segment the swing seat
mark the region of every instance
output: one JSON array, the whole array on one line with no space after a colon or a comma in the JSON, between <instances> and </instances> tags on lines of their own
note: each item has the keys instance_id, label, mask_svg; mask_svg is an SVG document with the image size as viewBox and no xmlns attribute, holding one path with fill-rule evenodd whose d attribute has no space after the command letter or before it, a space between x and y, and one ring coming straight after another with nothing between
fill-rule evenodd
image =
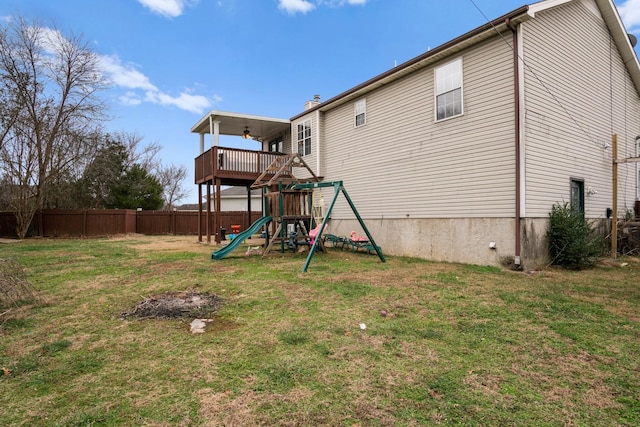
<instances>
[{"instance_id":1,"label":"swing seat","mask_svg":"<svg viewBox=\"0 0 640 427\"><path fill-rule=\"evenodd\" d=\"M331 234L325 234L323 237L323 241L325 244L328 242L330 243L332 247L338 247L343 248L347 240L345 237L341 237Z\"/></svg>"}]
</instances>

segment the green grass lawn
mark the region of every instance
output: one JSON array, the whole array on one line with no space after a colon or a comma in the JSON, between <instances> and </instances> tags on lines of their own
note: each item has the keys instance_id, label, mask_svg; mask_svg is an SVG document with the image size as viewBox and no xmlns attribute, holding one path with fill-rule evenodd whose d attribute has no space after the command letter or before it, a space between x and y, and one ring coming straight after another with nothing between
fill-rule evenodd
<instances>
[{"instance_id":1,"label":"green grass lawn","mask_svg":"<svg viewBox=\"0 0 640 427\"><path fill-rule=\"evenodd\" d=\"M640 262L636 259L580 272L551 269L539 272L517 273L493 267L439 263L390 256L384 264L375 256L335 250L314 257L307 274L301 271L307 255L271 253L268 257L245 257L242 248L222 261L211 261L212 247L197 243L195 237L131 237L114 239L34 240L0 246L0 258L14 257L22 264L31 283L39 290L44 305L0 308L0 425L7 426L175 426L233 425L340 426L451 425L633 426L640 425ZM188 319L137 320L121 316L146 298L167 292L190 290L213 293L225 301L204 334L190 334Z\"/></svg>"}]
</instances>

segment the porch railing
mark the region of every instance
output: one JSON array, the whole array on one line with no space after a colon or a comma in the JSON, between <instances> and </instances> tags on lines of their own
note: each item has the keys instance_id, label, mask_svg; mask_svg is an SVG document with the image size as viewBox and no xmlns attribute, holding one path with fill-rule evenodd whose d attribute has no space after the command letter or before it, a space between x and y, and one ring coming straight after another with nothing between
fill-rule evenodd
<instances>
[{"instance_id":1,"label":"porch railing","mask_svg":"<svg viewBox=\"0 0 640 427\"><path fill-rule=\"evenodd\" d=\"M213 147L195 158L195 183L200 184L218 178L225 180L247 180L256 179L276 158L285 155L281 153L268 152L222 147Z\"/></svg>"}]
</instances>

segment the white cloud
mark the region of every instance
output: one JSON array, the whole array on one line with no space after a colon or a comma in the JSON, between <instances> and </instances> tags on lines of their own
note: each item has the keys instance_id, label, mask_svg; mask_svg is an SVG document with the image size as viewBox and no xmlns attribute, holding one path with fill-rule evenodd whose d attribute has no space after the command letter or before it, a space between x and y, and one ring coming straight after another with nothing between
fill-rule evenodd
<instances>
[{"instance_id":1,"label":"white cloud","mask_svg":"<svg viewBox=\"0 0 640 427\"><path fill-rule=\"evenodd\" d=\"M185 7L190 6L197 2L194 0L138 0L138 2L149 9L153 12L169 18L173 18L183 14Z\"/></svg>"},{"instance_id":2,"label":"white cloud","mask_svg":"<svg viewBox=\"0 0 640 427\"><path fill-rule=\"evenodd\" d=\"M165 106L175 106L183 110L199 114L202 114L204 110L212 105L211 101L207 98L201 95L196 95L186 92L182 92L176 98L165 93L157 91L147 91L145 99L150 102Z\"/></svg>"},{"instance_id":3,"label":"white cloud","mask_svg":"<svg viewBox=\"0 0 640 427\"><path fill-rule=\"evenodd\" d=\"M137 93L132 91L128 91L123 95L119 97L120 102L125 105L134 106L141 104L142 101L140 97Z\"/></svg>"},{"instance_id":4,"label":"white cloud","mask_svg":"<svg viewBox=\"0 0 640 427\"><path fill-rule=\"evenodd\" d=\"M8 23L12 21L12 17L10 16L0 16L0 21Z\"/></svg>"},{"instance_id":5,"label":"white cloud","mask_svg":"<svg viewBox=\"0 0 640 427\"><path fill-rule=\"evenodd\" d=\"M621 18L625 25L628 31L640 32L640 0L624 0L622 4L618 6L618 10L620 14Z\"/></svg>"},{"instance_id":6,"label":"white cloud","mask_svg":"<svg viewBox=\"0 0 640 427\"><path fill-rule=\"evenodd\" d=\"M347 5L365 5L368 0L315 0L315 4L309 0L279 0L278 8L287 12L287 13L292 15L298 13L306 14L308 12L314 10L317 6L340 7Z\"/></svg>"},{"instance_id":7,"label":"white cloud","mask_svg":"<svg viewBox=\"0 0 640 427\"><path fill-rule=\"evenodd\" d=\"M185 90L177 96L172 96L162 91L150 81L148 77L138 70L131 64L123 64L119 58L115 56L101 56L100 60L103 71L108 79L114 86L122 88L129 89L127 92L119 97L119 101L125 105L134 106L147 102L163 106L173 106L186 111L201 114L215 102L220 102L220 97L214 97L213 101L205 96L192 94L190 90Z\"/></svg>"},{"instance_id":8,"label":"white cloud","mask_svg":"<svg viewBox=\"0 0 640 427\"><path fill-rule=\"evenodd\" d=\"M299 12L305 14L315 8L315 5L306 0L279 0L278 8L279 8L285 11L289 14L295 14Z\"/></svg>"},{"instance_id":9,"label":"white cloud","mask_svg":"<svg viewBox=\"0 0 640 427\"><path fill-rule=\"evenodd\" d=\"M27 27L30 36L35 37L39 46L47 53L51 54L62 51L64 47L68 47L70 43L68 39L59 31L54 29L43 27Z\"/></svg>"},{"instance_id":10,"label":"white cloud","mask_svg":"<svg viewBox=\"0 0 640 427\"><path fill-rule=\"evenodd\" d=\"M317 0L318 5L325 5L333 7L338 7L346 5L344 4L353 5L364 5L366 4L368 0Z\"/></svg>"},{"instance_id":11,"label":"white cloud","mask_svg":"<svg viewBox=\"0 0 640 427\"><path fill-rule=\"evenodd\" d=\"M109 79L114 85L130 89L140 89L154 91L158 90L149 80L147 76L137 70L131 65L124 65L116 56L101 56L100 60L103 69Z\"/></svg>"},{"instance_id":12,"label":"white cloud","mask_svg":"<svg viewBox=\"0 0 640 427\"><path fill-rule=\"evenodd\" d=\"M118 97L119 101L124 105L135 106L145 101L164 106L174 106L183 110L199 114L212 105L221 101L221 97L215 96L211 99L205 96L193 94L191 90L184 90L177 96L172 96L161 91L156 85L152 84L148 77L131 64L123 64L118 56L97 55L102 75L97 78L104 78L108 84L128 90L122 95ZM38 38L38 42L45 52L52 53L59 51L65 44L70 42L60 31L48 28L41 27L39 28L30 28ZM43 56L41 60L46 61L49 57Z\"/></svg>"}]
</instances>

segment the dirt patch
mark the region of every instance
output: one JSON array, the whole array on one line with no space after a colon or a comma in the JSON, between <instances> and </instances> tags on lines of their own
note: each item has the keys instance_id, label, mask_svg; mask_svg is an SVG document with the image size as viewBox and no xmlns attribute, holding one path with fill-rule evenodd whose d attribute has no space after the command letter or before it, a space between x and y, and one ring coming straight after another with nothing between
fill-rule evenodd
<instances>
[{"instance_id":1,"label":"dirt patch","mask_svg":"<svg viewBox=\"0 0 640 427\"><path fill-rule=\"evenodd\" d=\"M210 252L213 248L206 243L206 239L204 242L198 242L197 236L175 236L160 238L162 236L145 236L145 238L139 239L139 243L136 245L136 249L142 251L198 251Z\"/></svg>"},{"instance_id":2,"label":"dirt patch","mask_svg":"<svg viewBox=\"0 0 640 427\"><path fill-rule=\"evenodd\" d=\"M0 244L1 244L19 243L23 241L22 240L16 239L4 238L0 238Z\"/></svg>"},{"instance_id":3,"label":"dirt patch","mask_svg":"<svg viewBox=\"0 0 640 427\"><path fill-rule=\"evenodd\" d=\"M209 244L206 240L206 236L200 243L197 236L148 236L136 234L120 235L113 237L109 240L116 241L135 241L135 249L139 251L149 251L153 252L162 251L188 251L209 253L218 249L230 243L230 240L226 240L217 245L213 239ZM262 246L266 243L264 238L252 238L244 240L244 245L253 246Z\"/></svg>"},{"instance_id":4,"label":"dirt patch","mask_svg":"<svg viewBox=\"0 0 640 427\"><path fill-rule=\"evenodd\" d=\"M167 292L149 297L137 304L133 309L122 314L122 318L149 319L162 319L171 318L194 319L198 318L209 317L223 306L223 299L213 294L190 291L184 292Z\"/></svg>"},{"instance_id":5,"label":"dirt patch","mask_svg":"<svg viewBox=\"0 0 640 427\"><path fill-rule=\"evenodd\" d=\"M329 418L320 413L313 411L312 399L315 393L306 389L294 388L283 394L278 393L249 391L242 393L235 393L231 391L216 392L212 389L202 389L195 392L200 402L200 414L205 420L205 426L279 425L293 426L306 425L332 425ZM286 420L281 419L275 422L261 412L261 408L277 408L282 405L298 408L296 413L288 416Z\"/></svg>"}]
</instances>

